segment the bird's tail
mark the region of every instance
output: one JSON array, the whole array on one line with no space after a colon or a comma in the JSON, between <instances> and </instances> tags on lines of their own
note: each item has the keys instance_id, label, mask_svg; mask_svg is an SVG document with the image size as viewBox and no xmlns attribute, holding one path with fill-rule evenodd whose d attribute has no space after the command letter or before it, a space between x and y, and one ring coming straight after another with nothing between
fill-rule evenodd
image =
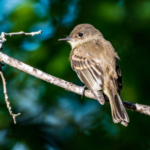
<instances>
[{"instance_id":1,"label":"bird's tail","mask_svg":"<svg viewBox=\"0 0 150 150\"><path fill-rule=\"evenodd\" d=\"M129 118L124 106L123 105L123 104L120 98L119 94L115 94L115 95L111 93L110 95L109 93L109 99L111 107L112 118L113 118L114 123L119 123L119 121L122 125L127 126L129 121Z\"/></svg>"}]
</instances>

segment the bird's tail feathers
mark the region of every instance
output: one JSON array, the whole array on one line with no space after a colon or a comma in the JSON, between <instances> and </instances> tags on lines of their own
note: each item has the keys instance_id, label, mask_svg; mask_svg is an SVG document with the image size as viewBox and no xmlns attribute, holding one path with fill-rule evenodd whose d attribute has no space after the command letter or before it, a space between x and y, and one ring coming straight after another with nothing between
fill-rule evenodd
<instances>
[{"instance_id":1,"label":"bird's tail feathers","mask_svg":"<svg viewBox=\"0 0 150 150\"><path fill-rule=\"evenodd\" d=\"M124 106L120 98L119 94L111 94L111 96L109 98L110 103L111 107L112 116L114 123L119 123L119 121L122 125L127 126L129 121L129 118Z\"/></svg>"},{"instance_id":2,"label":"bird's tail feathers","mask_svg":"<svg viewBox=\"0 0 150 150\"><path fill-rule=\"evenodd\" d=\"M115 112L112 113L114 121L116 119L118 119L116 120L125 126L127 126L129 121L129 118L124 106L123 103L120 98L119 94L116 94L114 100L115 98L115 104L113 110Z\"/></svg>"}]
</instances>

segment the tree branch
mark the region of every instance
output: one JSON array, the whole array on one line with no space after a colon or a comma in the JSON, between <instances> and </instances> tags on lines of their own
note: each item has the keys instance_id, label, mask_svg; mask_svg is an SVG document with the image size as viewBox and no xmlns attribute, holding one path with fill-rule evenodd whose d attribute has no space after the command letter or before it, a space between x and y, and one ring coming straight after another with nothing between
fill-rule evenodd
<instances>
[{"instance_id":1,"label":"tree branch","mask_svg":"<svg viewBox=\"0 0 150 150\"><path fill-rule=\"evenodd\" d=\"M26 33L22 31L21 32L9 33L2 32L0 36L0 51L2 49L3 45L3 43L7 41L5 37L6 36L19 35L28 35L33 36L39 34L41 34L43 32L40 30L36 32Z\"/></svg>"},{"instance_id":2,"label":"tree branch","mask_svg":"<svg viewBox=\"0 0 150 150\"><path fill-rule=\"evenodd\" d=\"M0 60L9 65L22 71L26 73L34 76L45 81L55 85L63 88L69 91L76 93L80 95L82 95L83 89L83 87L78 86L66 81L53 76L35 68L28 65L22 62L10 57L7 55L1 52L0 53ZM144 105L139 104L125 101L123 101L125 108L130 110L139 112L150 116L150 106ZM89 98L96 99L95 97L90 90L85 90L85 96ZM109 103L108 99L106 102L107 103ZM101 94L102 96L102 91Z\"/></svg>"},{"instance_id":3,"label":"tree branch","mask_svg":"<svg viewBox=\"0 0 150 150\"><path fill-rule=\"evenodd\" d=\"M3 84L3 88L5 97L5 101L10 114L13 118L15 125L16 123L16 117L22 113L14 114L13 113L11 109L10 102L8 101L8 97L6 88L6 84L5 79L1 70L0 69L0 73L2 80Z\"/></svg>"},{"instance_id":4,"label":"tree branch","mask_svg":"<svg viewBox=\"0 0 150 150\"><path fill-rule=\"evenodd\" d=\"M3 74L1 70L2 65L1 62L2 61L7 64L24 72L34 76L50 83L63 88L69 91L82 95L84 88L78 86L66 81L53 76L43 72L42 71L37 69L22 62L10 57L7 55L1 52L0 53L0 73L3 83L4 92L6 104L10 113L13 117L14 123L16 123L16 119L15 121L16 116L20 115L20 113L16 114L13 114L11 110L10 103L9 104L6 88L6 83ZM125 108L130 110L139 112L150 116L150 106L144 105L139 104L125 101L123 101ZM33 36L42 33L41 29L40 31L28 33L23 32L23 31L15 33L6 33L2 32L0 36L0 49L4 48L3 47L3 43L7 41L6 40L5 36L20 35L29 35ZM85 90L84 95L85 93L85 96L93 99L97 99L96 98L92 93L90 90ZM108 99L104 101L107 103L109 103ZM103 97L103 93L101 91L101 97Z\"/></svg>"}]
</instances>

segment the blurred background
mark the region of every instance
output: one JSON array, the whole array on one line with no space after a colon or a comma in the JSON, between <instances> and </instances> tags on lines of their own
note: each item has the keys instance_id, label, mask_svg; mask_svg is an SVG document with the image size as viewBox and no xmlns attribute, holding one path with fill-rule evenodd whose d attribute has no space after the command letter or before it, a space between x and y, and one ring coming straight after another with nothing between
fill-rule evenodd
<instances>
[{"instance_id":1,"label":"blurred background","mask_svg":"<svg viewBox=\"0 0 150 150\"><path fill-rule=\"evenodd\" d=\"M123 0L46 0L0 0L0 32L17 32L22 31L29 32L42 30L42 34L31 37L29 36L17 36L7 37L7 42L4 44L2 52L12 57L52 75L81 86L83 85L79 80L75 72L72 71L68 57L71 49L70 44L63 42L58 42L58 39L66 37L77 24L85 23L89 23L93 25L102 32L105 38L110 41L118 53L121 59L119 63L123 74L123 90L121 94L122 100L148 105L150 105L150 69L149 65L150 61L150 0L135 1ZM43 81L9 66L5 64L3 71L7 84L7 90L12 109L15 114L19 112L22 114L16 118L18 124L14 125L12 117L10 116L4 100L2 81L0 81L0 150L93 150L105 149L103 150L116 149L121 150L132 149L150 149L150 116L143 115L137 112L127 111L130 118L130 122L128 127L113 123L110 111L110 107L107 103L102 107L97 101L86 98L81 99L81 96L67 91L61 88Z\"/></svg>"}]
</instances>

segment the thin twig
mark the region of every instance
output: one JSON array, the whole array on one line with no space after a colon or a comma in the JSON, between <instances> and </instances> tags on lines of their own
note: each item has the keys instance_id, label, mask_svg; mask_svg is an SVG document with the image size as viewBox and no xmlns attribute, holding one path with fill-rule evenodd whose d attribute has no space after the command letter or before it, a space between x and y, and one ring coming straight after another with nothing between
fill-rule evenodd
<instances>
[{"instance_id":1,"label":"thin twig","mask_svg":"<svg viewBox=\"0 0 150 150\"><path fill-rule=\"evenodd\" d=\"M22 31L21 32L9 33L2 32L0 36L0 51L2 49L4 41L5 43L6 41L6 40L5 36L9 36L18 35L28 35L32 36L37 35L42 33L42 30L38 30L40 31L34 32L26 33Z\"/></svg>"},{"instance_id":2,"label":"thin twig","mask_svg":"<svg viewBox=\"0 0 150 150\"><path fill-rule=\"evenodd\" d=\"M6 88L6 84L4 76L2 72L3 71L0 71L1 79L2 77L3 87L5 97L5 101L10 114L13 118L14 123L16 124L16 117L22 113L15 114L14 115L11 109L10 102L8 101L8 97Z\"/></svg>"},{"instance_id":3,"label":"thin twig","mask_svg":"<svg viewBox=\"0 0 150 150\"><path fill-rule=\"evenodd\" d=\"M22 71L26 73L34 76L45 81L55 85L63 88L69 91L71 91L80 95L82 95L83 89L83 87L78 86L66 81L53 76L35 68L28 65L22 62L10 57L7 55L1 52L0 53L0 60L9 65ZM143 105L130 102L124 101L123 100L124 107L130 110L139 112L150 116L150 106ZM92 93L90 90L85 90L85 96L93 99L97 99L96 98ZM102 92L101 91L101 96L103 96ZM106 102L107 103L109 103L108 99Z\"/></svg>"},{"instance_id":4,"label":"thin twig","mask_svg":"<svg viewBox=\"0 0 150 150\"><path fill-rule=\"evenodd\" d=\"M38 30L40 31L34 32L26 33L22 31L20 32L9 33L5 33L6 36L21 35L31 35L32 36L37 35L42 33L42 30Z\"/></svg>"}]
</instances>

